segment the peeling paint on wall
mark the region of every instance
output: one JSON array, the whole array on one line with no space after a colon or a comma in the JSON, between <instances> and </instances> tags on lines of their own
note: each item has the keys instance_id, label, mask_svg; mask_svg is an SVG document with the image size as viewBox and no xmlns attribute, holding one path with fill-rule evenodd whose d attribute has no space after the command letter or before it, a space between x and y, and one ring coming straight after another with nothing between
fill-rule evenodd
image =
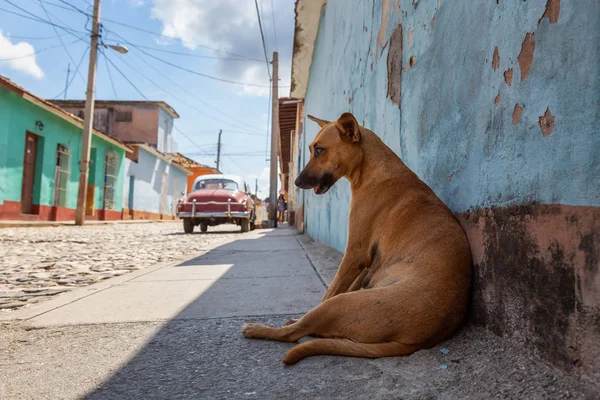
<instances>
[{"instance_id":1,"label":"peeling paint on wall","mask_svg":"<svg viewBox=\"0 0 600 400\"><path fill-rule=\"evenodd\" d=\"M388 79L387 94L394 104L400 105L402 80L402 64L403 42L403 26L399 23L394 30L390 38L387 62Z\"/></svg>"},{"instance_id":2,"label":"peeling paint on wall","mask_svg":"<svg viewBox=\"0 0 600 400\"><path fill-rule=\"evenodd\" d=\"M389 16L390 7L389 6L389 0L383 0L382 5L381 24L378 32L377 39L377 46L376 50L375 59L378 60L379 56L379 51L385 47L386 32Z\"/></svg>"},{"instance_id":3,"label":"peeling paint on wall","mask_svg":"<svg viewBox=\"0 0 600 400\"><path fill-rule=\"evenodd\" d=\"M534 33L527 33L523 42L521 51L518 57L518 60L521 71L521 81L525 80L528 77L533 60L534 53L535 47L535 37Z\"/></svg>"},{"instance_id":4,"label":"peeling paint on wall","mask_svg":"<svg viewBox=\"0 0 600 400\"><path fill-rule=\"evenodd\" d=\"M547 108L545 113L544 115L539 117L539 124L541 128L544 137L546 137L550 136L554 129L555 118L554 117L551 113L549 108Z\"/></svg>"},{"instance_id":5,"label":"peeling paint on wall","mask_svg":"<svg viewBox=\"0 0 600 400\"><path fill-rule=\"evenodd\" d=\"M521 105L517 103L514 108L512 120L512 124L515 125L516 125L519 123L524 106L521 106Z\"/></svg>"},{"instance_id":6,"label":"peeling paint on wall","mask_svg":"<svg viewBox=\"0 0 600 400\"><path fill-rule=\"evenodd\" d=\"M500 59L498 46L496 46L493 53L492 62L492 66L493 70L495 70L499 67L500 63Z\"/></svg>"},{"instance_id":7,"label":"peeling paint on wall","mask_svg":"<svg viewBox=\"0 0 600 400\"><path fill-rule=\"evenodd\" d=\"M512 83L513 69L511 68L504 72L504 76L506 84L510 87Z\"/></svg>"},{"instance_id":8,"label":"peeling paint on wall","mask_svg":"<svg viewBox=\"0 0 600 400\"><path fill-rule=\"evenodd\" d=\"M547 0L546 7L544 13L540 19L539 19L538 23L541 23L544 18L548 17L551 24L558 22L560 11L560 0Z\"/></svg>"},{"instance_id":9,"label":"peeling paint on wall","mask_svg":"<svg viewBox=\"0 0 600 400\"><path fill-rule=\"evenodd\" d=\"M501 93L499 92L496 97L494 101L494 105L495 103L496 105L500 103L501 97Z\"/></svg>"}]
</instances>

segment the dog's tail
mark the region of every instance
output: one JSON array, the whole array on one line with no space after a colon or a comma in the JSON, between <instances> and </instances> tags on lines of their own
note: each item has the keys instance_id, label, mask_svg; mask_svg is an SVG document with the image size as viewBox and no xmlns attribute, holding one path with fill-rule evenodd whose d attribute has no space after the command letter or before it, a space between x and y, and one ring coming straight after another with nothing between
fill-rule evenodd
<instances>
[{"instance_id":1,"label":"dog's tail","mask_svg":"<svg viewBox=\"0 0 600 400\"><path fill-rule=\"evenodd\" d=\"M422 348L417 345L410 345L393 342L378 343L368 344L355 342L347 339L338 338L340 339L316 339L305 342L295 346L287 353L283 361L286 365L292 365L304 358L316 355L333 355L348 356L370 358L376 358L394 356L404 356L409 355Z\"/></svg>"}]
</instances>

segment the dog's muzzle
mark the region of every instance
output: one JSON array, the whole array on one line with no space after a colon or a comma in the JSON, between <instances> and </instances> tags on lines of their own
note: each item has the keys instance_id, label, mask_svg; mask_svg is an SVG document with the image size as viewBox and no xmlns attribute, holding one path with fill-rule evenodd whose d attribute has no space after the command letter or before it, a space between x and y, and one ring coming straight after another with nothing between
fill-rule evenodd
<instances>
[{"instance_id":1,"label":"dog's muzzle","mask_svg":"<svg viewBox=\"0 0 600 400\"><path fill-rule=\"evenodd\" d=\"M314 176L307 176L303 171L299 175L294 182L294 183L298 188L303 189L310 189L318 185L318 179Z\"/></svg>"},{"instance_id":2,"label":"dog's muzzle","mask_svg":"<svg viewBox=\"0 0 600 400\"><path fill-rule=\"evenodd\" d=\"M302 189L313 189L315 193L319 195L326 193L329 189L335 182L333 175L327 173L320 178L312 175L308 175L303 170L294 182L296 186Z\"/></svg>"}]
</instances>

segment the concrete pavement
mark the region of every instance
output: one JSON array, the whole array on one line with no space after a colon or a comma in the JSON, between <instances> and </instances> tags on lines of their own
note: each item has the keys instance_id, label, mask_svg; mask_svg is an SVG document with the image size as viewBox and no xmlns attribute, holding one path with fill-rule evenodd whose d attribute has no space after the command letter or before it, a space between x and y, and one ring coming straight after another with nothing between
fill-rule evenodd
<instances>
[{"instance_id":1,"label":"concrete pavement","mask_svg":"<svg viewBox=\"0 0 600 400\"><path fill-rule=\"evenodd\" d=\"M5 324L0 325L0 399L236 399L457 398L490 398L498 394L506 398L546 398L550 397L593 398L588 386L545 365L534 357L524 354L516 345L478 328L466 328L451 341L409 357L373 360L323 356L309 358L292 367L285 367L280 360L293 344L244 339L241 334L241 325L250 320L281 326L288 318L299 316L319 303L341 257L339 253L314 243L286 227L271 231L255 231L209 248L201 255L184 262L157 265L71 292L61 297L2 316ZM442 345L450 351L447 355L441 352Z\"/></svg>"}]
</instances>

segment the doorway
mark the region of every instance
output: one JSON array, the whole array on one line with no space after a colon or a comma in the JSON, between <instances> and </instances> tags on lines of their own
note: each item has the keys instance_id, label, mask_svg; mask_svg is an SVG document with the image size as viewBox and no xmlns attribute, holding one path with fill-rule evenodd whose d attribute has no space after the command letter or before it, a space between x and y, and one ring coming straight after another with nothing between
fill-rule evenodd
<instances>
[{"instance_id":1,"label":"doorway","mask_svg":"<svg viewBox=\"0 0 600 400\"><path fill-rule=\"evenodd\" d=\"M128 204L128 208L130 211L130 214L134 208L134 197L135 189L134 191L135 180L135 176L130 176L129 179L129 183Z\"/></svg>"},{"instance_id":2,"label":"doorway","mask_svg":"<svg viewBox=\"0 0 600 400\"><path fill-rule=\"evenodd\" d=\"M38 136L30 132L26 132L25 147L23 170L21 201L21 214L32 214L33 206L34 185L35 183L38 140Z\"/></svg>"}]
</instances>

